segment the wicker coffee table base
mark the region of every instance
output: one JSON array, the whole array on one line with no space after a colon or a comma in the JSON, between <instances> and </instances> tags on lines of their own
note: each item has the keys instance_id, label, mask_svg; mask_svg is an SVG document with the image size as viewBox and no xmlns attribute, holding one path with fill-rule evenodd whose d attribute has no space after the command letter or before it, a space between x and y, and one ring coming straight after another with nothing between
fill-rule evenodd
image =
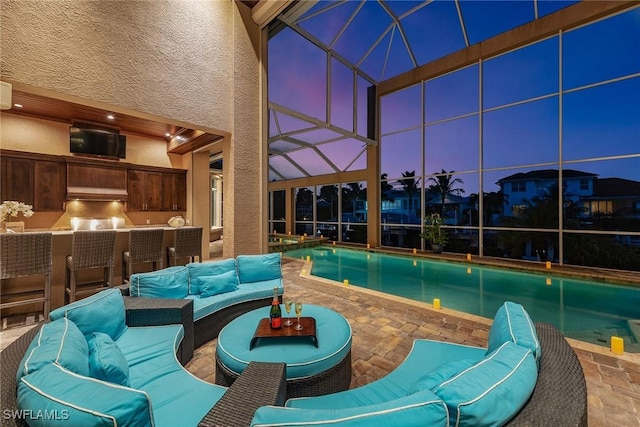
<instances>
[{"instance_id":1,"label":"wicker coffee table base","mask_svg":"<svg viewBox=\"0 0 640 427\"><path fill-rule=\"evenodd\" d=\"M314 376L298 379L286 380L287 398L325 395L349 389L350 385L352 372L351 363L351 350L338 364L329 369ZM216 384L229 387L238 378L238 374L228 369L216 356Z\"/></svg>"}]
</instances>

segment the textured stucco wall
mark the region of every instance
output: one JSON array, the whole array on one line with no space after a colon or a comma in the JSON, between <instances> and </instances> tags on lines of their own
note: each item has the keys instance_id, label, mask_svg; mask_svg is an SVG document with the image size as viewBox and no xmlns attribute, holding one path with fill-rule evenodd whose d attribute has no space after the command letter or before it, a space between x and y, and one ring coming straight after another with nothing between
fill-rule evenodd
<instances>
[{"instance_id":1,"label":"textured stucco wall","mask_svg":"<svg viewBox=\"0 0 640 427\"><path fill-rule=\"evenodd\" d=\"M232 130L232 80L233 76L232 49L233 37L232 26L234 3L226 0L198 1L175 0L107 1L66 0L46 1L3 0L1 8L1 73L4 78L59 92L204 126L225 130Z\"/></svg>"},{"instance_id":2,"label":"textured stucco wall","mask_svg":"<svg viewBox=\"0 0 640 427\"><path fill-rule=\"evenodd\" d=\"M245 253L260 253L267 249L262 243L267 239L263 225L266 221L265 203L266 175L263 161L265 154L262 148L261 139L260 111L261 97L259 49L260 43L260 32L252 23L249 10L242 5L235 10L234 25L234 52L233 61L235 71L243 78L235 78L233 88L234 92L233 105L233 131L230 143L226 144L224 173L224 229L223 252L225 256L234 256Z\"/></svg>"},{"instance_id":3,"label":"textured stucco wall","mask_svg":"<svg viewBox=\"0 0 640 427\"><path fill-rule=\"evenodd\" d=\"M231 0L140 0L102 1L68 0L45 1L3 0L0 9L0 73L3 78L50 90L228 132L232 135L225 144L224 251L225 256L260 252L266 248L264 230L266 177L261 139L259 28L251 21L249 8ZM194 188L209 187L209 171L182 157L180 166L190 169L187 216L209 210L208 198L196 196Z\"/></svg>"}]
</instances>

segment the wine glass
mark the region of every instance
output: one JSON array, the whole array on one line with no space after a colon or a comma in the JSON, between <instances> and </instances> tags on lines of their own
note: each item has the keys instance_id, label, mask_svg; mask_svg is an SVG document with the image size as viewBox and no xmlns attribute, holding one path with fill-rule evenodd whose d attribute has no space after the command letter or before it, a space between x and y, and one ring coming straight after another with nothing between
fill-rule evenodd
<instances>
[{"instance_id":1,"label":"wine glass","mask_svg":"<svg viewBox=\"0 0 640 427\"><path fill-rule=\"evenodd\" d=\"M294 326L294 329L298 330L302 330L304 328L303 327L300 323L300 318L302 311L302 302L296 301L295 304L295 311L297 318L298 323L296 324L298 325Z\"/></svg>"},{"instance_id":2,"label":"wine glass","mask_svg":"<svg viewBox=\"0 0 640 427\"><path fill-rule=\"evenodd\" d=\"M292 304L292 300L289 298L285 298L284 303L285 308L287 315L287 319L284 323L284 326L289 326L293 325L293 323L291 319L290 314Z\"/></svg>"}]
</instances>

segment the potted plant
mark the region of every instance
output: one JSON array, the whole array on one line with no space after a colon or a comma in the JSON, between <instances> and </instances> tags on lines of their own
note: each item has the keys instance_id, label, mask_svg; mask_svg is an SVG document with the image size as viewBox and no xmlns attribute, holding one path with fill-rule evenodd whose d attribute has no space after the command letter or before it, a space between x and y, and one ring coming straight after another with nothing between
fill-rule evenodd
<instances>
[{"instance_id":1,"label":"potted plant","mask_svg":"<svg viewBox=\"0 0 640 427\"><path fill-rule=\"evenodd\" d=\"M432 251L436 253L441 253L448 240L448 236L442 229L443 221L441 217L438 213L434 213L425 216L423 231L419 236L431 244Z\"/></svg>"}]
</instances>

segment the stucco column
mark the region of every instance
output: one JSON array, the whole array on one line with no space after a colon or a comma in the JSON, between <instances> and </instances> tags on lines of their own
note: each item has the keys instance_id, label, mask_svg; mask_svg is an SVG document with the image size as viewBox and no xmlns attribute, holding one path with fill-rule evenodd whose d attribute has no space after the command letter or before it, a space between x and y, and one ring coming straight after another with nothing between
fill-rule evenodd
<instances>
[{"instance_id":1,"label":"stucco column","mask_svg":"<svg viewBox=\"0 0 640 427\"><path fill-rule=\"evenodd\" d=\"M261 253L266 250L266 226L267 222L266 201L266 176L263 145L261 135L261 95L260 30L252 20L250 10L242 4L235 4L233 20L233 68L234 72L232 105L229 106L233 113L231 137L223 152L224 160L224 230L223 253L224 257L232 257L240 254Z\"/></svg>"}]
</instances>

